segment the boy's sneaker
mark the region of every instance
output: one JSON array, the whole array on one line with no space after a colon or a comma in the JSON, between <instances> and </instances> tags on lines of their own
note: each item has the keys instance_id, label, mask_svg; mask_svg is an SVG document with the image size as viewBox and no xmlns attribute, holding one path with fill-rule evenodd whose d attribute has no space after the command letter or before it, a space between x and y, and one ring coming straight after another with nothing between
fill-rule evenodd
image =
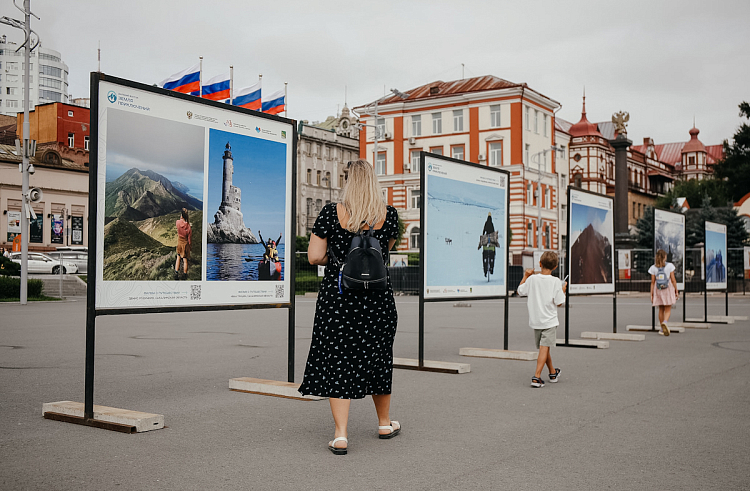
<instances>
[{"instance_id":1,"label":"boy's sneaker","mask_svg":"<svg viewBox=\"0 0 750 491\"><path fill-rule=\"evenodd\" d=\"M549 379L550 383L557 383L559 380L561 369L557 367L555 373L550 373L549 375Z\"/></svg>"},{"instance_id":2,"label":"boy's sneaker","mask_svg":"<svg viewBox=\"0 0 750 491\"><path fill-rule=\"evenodd\" d=\"M535 377L532 378L531 387L540 388L544 387L544 382L541 378Z\"/></svg>"}]
</instances>

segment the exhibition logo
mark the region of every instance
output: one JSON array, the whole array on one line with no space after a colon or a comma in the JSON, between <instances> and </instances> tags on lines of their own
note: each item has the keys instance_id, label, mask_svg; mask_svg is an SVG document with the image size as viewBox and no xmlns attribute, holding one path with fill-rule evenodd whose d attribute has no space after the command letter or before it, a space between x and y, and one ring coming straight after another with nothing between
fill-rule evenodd
<instances>
[{"instance_id":1,"label":"exhibition logo","mask_svg":"<svg viewBox=\"0 0 750 491\"><path fill-rule=\"evenodd\" d=\"M282 130L281 133L281 137L284 139L286 139L286 131Z\"/></svg>"},{"instance_id":2,"label":"exhibition logo","mask_svg":"<svg viewBox=\"0 0 750 491\"><path fill-rule=\"evenodd\" d=\"M224 122L224 126L232 127L233 125L231 120L228 120Z\"/></svg>"},{"instance_id":3,"label":"exhibition logo","mask_svg":"<svg viewBox=\"0 0 750 491\"><path fill-rule=\"evenodd\" d=\"M261 131L260 127L256 127L255 129L257 133L260 133Z\"/></svg>"},{"instance_id":4,"label":"exhibition logo","mask_svg":"<svg viewBox=\"0 0 750 491\"><path fill-rule=\"evenodd\" d=\"M117 96L115 92L113 91L109 91L107 97L107 98L109 102L114 104L117 100Z\"/></svg>"},{"instance_id":5,"label":"exhibition logo","mask_svg":"<svg viewBox=\"0 0 750 491\"><path fill-rule=\"evenodd\" d=\"M432 164L428 164L428 171L432 171L433 167Z\"/></svg>"},{"instance_id":6,"label":"exhibition logo","mask_svg":"<svg viewBox=\"0 0 750 491\"><path fill-rule=\"evenodd\" d=\"M192 119L193 113L191 111L187 111L187 117L188 119Z\"/></svg>"}]
</instances>

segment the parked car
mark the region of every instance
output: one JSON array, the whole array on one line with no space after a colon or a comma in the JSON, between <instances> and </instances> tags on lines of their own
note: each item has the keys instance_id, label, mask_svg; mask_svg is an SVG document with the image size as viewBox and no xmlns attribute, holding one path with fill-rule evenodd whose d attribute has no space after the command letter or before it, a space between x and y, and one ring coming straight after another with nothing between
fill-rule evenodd
<instances>
[{"instance_id":1,"label":"parked car","mask_svg":"<svg viewBox=\"0 0 750 491\"><path fill-rule=\"evenodd\" d=\"M61 255L63 260L63 261L73 263L78 267L78 273L87 274L88 259L88 255L84 247L84 251L76 250L65 250L54 252L49 252L46 254L58 262Z\"/></svg>"},{"instance_id":2,"label":"parked car","mask_svg":"<svg viewBox=\"0 0 750 491\"><path fill-rule=\"evenodd\" d=\"M56 260L46 254L35 252L28 252L28 273L45 273L60 274L60 259ZM74 273L78 273L78 268L76 264L63 258L62 262L63 274ZM16 252L11 254L10 259L14 262L21 264L21 252Z\"/></svg>"}]
</instances>

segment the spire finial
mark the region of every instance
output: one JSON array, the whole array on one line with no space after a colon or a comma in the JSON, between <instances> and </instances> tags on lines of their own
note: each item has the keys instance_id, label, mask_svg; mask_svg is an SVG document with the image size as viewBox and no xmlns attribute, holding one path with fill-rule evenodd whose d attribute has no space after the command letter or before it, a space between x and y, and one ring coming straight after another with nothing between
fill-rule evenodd
<instances>
[{"instance_id":1,"label":"spire finial","mask_svg":"<svg viewBox=\"0 0 750 491\"><path fill-rule=\"evenodd\" d=\"M585 100L585 85L583 88L583 103L582 114L585 115L586 115Z\"/></svg>"}]
</instances>

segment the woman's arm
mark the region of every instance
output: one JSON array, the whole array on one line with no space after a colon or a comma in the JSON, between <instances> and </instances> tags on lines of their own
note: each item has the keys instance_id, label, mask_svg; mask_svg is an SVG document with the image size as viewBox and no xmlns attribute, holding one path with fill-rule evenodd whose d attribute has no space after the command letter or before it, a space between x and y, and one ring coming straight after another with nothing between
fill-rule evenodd
<instances>
[{"instance_id":1,"label":"woman's arm","mask_svg":"<svg viewBox=\"0 0 750 491\"><path fill-rule=\"evenodd\" d=\"M311 265L325 265L328 263L327 248L327 239L321 238L314 234L311 234L308 249L308 260Z\"/></svg>"},{"instance_id":2,"label":"woman's arm","mask_svg":"<svg viewBox=\"0 0 750 491\"><path fill-rule=\"evenodd\" d=\"M650 288L651 298L653 302L654 289L655 285L655 275L651 275L651 284Z\"/></svg>"},{"instance_id":3,"label":"woman's arm","mask_svg":"<svg viewBox=\"0 0 750 491\"><path fill-rule=\"evenodd\" d=\"M674 272L671 272L670 275L670 279L674 287L675 291L677 297L679 297L679 291L677 287L677 284Z\"/></svg>"}]
</instances>

